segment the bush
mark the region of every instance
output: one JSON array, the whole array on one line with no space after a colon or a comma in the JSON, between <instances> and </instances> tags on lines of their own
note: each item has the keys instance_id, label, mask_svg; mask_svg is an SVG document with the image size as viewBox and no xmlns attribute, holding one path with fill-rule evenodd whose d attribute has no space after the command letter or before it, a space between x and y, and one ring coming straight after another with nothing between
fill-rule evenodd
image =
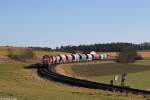
<instances>
[{"instance_id":1,"label":"bush","mask_svg":"<svg viewBox=\"0 0 150 100\"><path fill-rule=\"evenodd\" d=\"M12 48L8 50L9 52L8 57L10 57L12 59L25 62L26 61L31 59L34 58L34 51L31 49L25 49L21 48L17 49L16 48Z\"/></svg>"},{"instance_id":2,"label":"bush","mask_svg":"<svg viewBox=\"0 0 150 100\"><path fill-rule=\"evenodd\" d=\"M120 53L119 54L119 58L118 56L117 62L126 63L132 63L136 61L134 60L139 60L143 58L141 56L137 54L136 50L130 47L124 47Z\"/></svg>"}]
</instances>

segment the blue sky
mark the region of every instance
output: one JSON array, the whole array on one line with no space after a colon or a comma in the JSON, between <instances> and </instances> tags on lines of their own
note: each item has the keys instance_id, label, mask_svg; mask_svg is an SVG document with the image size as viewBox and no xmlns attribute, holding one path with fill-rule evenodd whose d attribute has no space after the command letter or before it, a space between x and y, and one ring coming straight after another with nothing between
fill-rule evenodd
<instances>
[{"instance_id":1,"label":"blue sky","mask_svg":"<svg viewBox=\"0 0 150 100\"><path fill-rule=\"evenodd\" d=\"M119 42L127 42L140 43L145 41L150 42L150 0L0 0L0 45L28 46L45 46L52 47L64 45L69 45L90 44L96 43Z\"/></svg>"}]
</instances>

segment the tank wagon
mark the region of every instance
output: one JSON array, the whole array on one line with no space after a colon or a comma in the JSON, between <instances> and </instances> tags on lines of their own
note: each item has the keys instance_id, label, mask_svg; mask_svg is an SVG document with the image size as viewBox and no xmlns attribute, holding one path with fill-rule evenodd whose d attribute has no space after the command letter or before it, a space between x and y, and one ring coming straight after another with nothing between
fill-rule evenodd
<instances>
[{"instance_id":1,"label":"tank wagon","mask_svg":"<svg viewBox=\"0 0 150 100\"><path fill-rule=\"evenodd\" d=\"M72 54L73 59L72 62L79 62L80 61L80 57L79 54Z\"/></svg>"},{"instance_id":2,"label":"tank wagon","mask_svg":"<svg viewBox=\"0 0 150 100\"><path fill-rule=\"evenodd\" d=\"M86 60L87 58L87 61L92 61L93 57L92 54L88 54L85 56L87 56Z\"/></svg>"},{"instance_id":3,"label":"tank wagon","mask_svg":"<svg viewBox=\"0 0 150 100\"><path fill-rule=\"evenodd\" d=\"M92 60L100 60L101 59L101 55L100 57L101 54L92 54L93 58Z\"/></svg>"},{"instance_id":4,"label":"tank wagon","mask_svg":"<svg viewBox=\"0 0 150 100\"><path fill-rule=\"evenodd\" d=\"M60 58L61 58L60 63L66 63L67 62L66 55L62 55L61 53Z\"/></svg>"},{"instance_id":5,"label":"tank wagon","mask_svg":"<svg viewBox=\"0 0 150 100\"><path fill-rule=\"evenodd\" d=\"M87 57L86 54L79 54L80 58L80 61L87 61Z\"/></svg>"},{"instance_id":6,"label":"tank wagon","mask_svg":"<svg viewBox=\"0 0 150 100\"><path fill-rule=\"evenodd\" d=\"M56 56L52 56L52 62L54 65L57 61L57 60Z\"/></svg>"},{"instance_id":7,"label":"tank wagon","mask_svg":"<svg viewBox=\"0 0 150 100\"><path fill-rule=\"evenodd\" d=\"M68 63L73 61L73 56L71 54L67 54L69 55L66 55L66 62L68 62Z\"/></svg>"},{"instance_id":8,"label":"tank wagon","mask_svg":"<svg viewBox=\"0 0 150 100\"><path fill-rule=\"evenodd\" d=\"M61 59L62 58L58 55L57 57L56 55L56 63L54 64L59 64Z\"/></svg>"},{"instance_id":9,"label":"tank wagon","mask_svg":"<svg viewBox=\"0 0 150 100\"><path fill-rule=\"evenodd\" d=\"M107 53L92 53L90 54L68 54L64 55L66 54L61 54L56 56L46 55L43 56L43 64L46 65L58 64L65 63L77 62L81 62L85 61L83 62L87 61L100 60L107 60L109 58Z\"/></svg>"}]
</instances>

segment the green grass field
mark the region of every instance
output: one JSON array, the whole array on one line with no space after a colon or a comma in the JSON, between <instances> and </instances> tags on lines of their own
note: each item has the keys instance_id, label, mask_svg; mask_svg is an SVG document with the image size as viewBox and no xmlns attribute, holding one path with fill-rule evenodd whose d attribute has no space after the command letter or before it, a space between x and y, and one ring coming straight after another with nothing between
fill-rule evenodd
<instances>
[{"instance_id":1,"label":"green grass field","mask_svg":"<svg viewBox=\"0 0 150 100\"><path fill-rule=\"evenodd\" d=\"M116 93L112 93L107 91L96 90L83 88L79 87L74 87L59 83L51 81L49 81L38 76L36 70L37 69L26 69L25 67L29 66L32 63L20 63L22 62L12 63L6 62L0 64L0 98L10 98L8 97L16 98L19 100L144 100L149 98L150 97L136 96L130 93L128 96L125 94ZM51 54L56 55L54 54L59 54L59 52L46 52L36 51L36 55L40 58L44 55L42 54ZM7 56L8 52L4 50L0 50L0 58L7 58ZM70 65L68 64L69 65L64 65L66 66Z\"/></svg>"},{"instance_id":2,"label":"green grass field","mask_svg":"<svg viewBox=\"0 0 150 100\"><path fill-rule=\"evenodd\" d=\"M127 73L127 76L126 85L131 87L136 88L150 90L150 60L142 60L140 61L135 62L137 63L129 64L121 64L113 63L99 64L101 63L95 64L76 64L72 64L70 68L69 67L64 67L64 70L70 75L72 74L73 76L89 78L91 80L95 81L109 84L110 82L110 80L114 79L114 75L121 75L123 73ZM116 85L120 85L120 79L119 81L114 84ZM71 71L67 71L67 68L70 70Z\"/></svg>"},{"instance_id":3,"label":"green grass field","mask_svg":"<svg viewBox=\"0 0 150 100\"><path fill-rule=\"evenodd\" d=\"M145 99L141 96L139 96L131 95L127 96L124 94L116 93L112 93L105 91L96 90L81 88L77 87L73 87L66 85L45 80L38 77L35 70L28 69L24 69L24 67L28 66L28 64L21 63L19 64L0 64L0 97L11 97L18 98L18 100L119 100L126 100L130 99L134 100L140 100Z\"/></svg>"}]
</instances>

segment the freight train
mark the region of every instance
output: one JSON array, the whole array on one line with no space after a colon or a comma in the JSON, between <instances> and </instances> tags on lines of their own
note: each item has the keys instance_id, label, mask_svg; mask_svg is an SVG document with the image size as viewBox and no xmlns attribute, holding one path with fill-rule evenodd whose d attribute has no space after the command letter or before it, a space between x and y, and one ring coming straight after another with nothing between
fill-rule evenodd
<instances>
[{"instance_id":1,"label":"freight train","mask_svg":"<svg viewBox=\"0 0 150 100\"><path fill-rule=\"evenodd\" d=\"M48 55L44 55L43 58L43 63L46 67L47 66L55 64L69 63L76 62L83 62L87 61L100 60L107 60L109 57L110 56L106 53L96 53L84 54L78 53L76 54L61 54L56 56Z\"/></svg>"}]
</instances>

